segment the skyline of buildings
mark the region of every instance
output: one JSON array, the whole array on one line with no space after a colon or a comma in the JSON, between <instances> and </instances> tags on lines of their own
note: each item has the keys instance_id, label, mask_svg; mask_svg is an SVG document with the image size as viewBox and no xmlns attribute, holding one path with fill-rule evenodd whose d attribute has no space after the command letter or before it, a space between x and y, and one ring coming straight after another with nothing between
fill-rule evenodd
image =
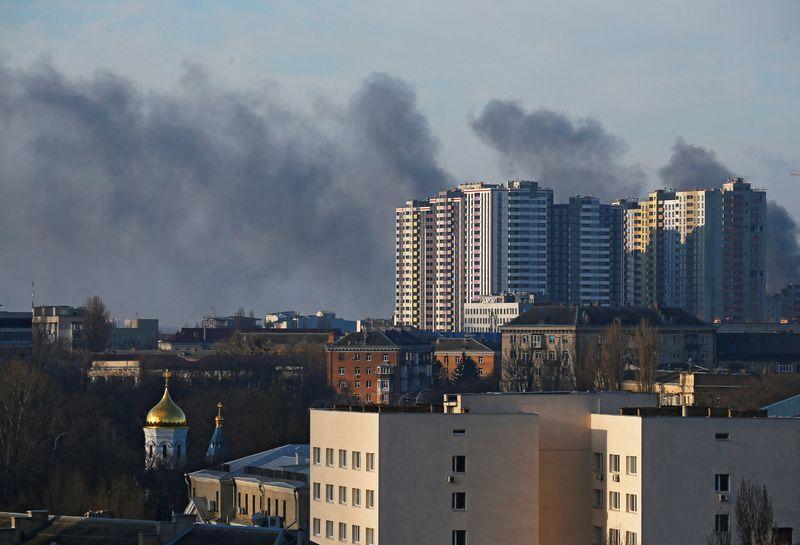
<instances>
[{"instance_id":1,"label":"skyline of buildings","mask_svg":"<svg viewBox=\"0 0 800 545\"><path fill-rule=\"evenodd\" d=\"M681 308L708 322L759 322L765 319L766 287L766 192L737 177L716 188L677 191L661 189L652 192L645 201L621 200L606 205L592 196L571 196L566 203L553 203L553 190L541 187L538 182L514 180L502 185L479 182L461 184L425 201L410 201L396 210L395 324L437 331L466 331L466 307L490 296L506 293L529 293L542 300L563 304L594 304L602 306L661 306Z\"/></svg>"}]
</instances>

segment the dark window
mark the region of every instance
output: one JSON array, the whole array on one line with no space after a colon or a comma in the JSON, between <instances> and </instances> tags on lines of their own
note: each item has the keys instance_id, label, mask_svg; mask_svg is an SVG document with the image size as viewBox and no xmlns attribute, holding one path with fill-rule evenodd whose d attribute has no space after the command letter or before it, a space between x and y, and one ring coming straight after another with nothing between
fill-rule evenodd
<instances>
[{"instance_id":1,"label":"dark window","mask_svg":"<svg viewBox=\"0 0 800 545\"><path fill-rule=\"evenodd\" d=\"M715 439L718 441L725 441L729 440L729 433L715 433Z\"/></svg>"},{"instance_id":2,"label":"dark window","mask_svg":"<svg viewBox=\"0 0 800 545\"><path fill-rule=\"evenodd\" d=\"M165 459L168 457L167 450L167 446L166 444L162 444L162 454Z\"/></svg>"},{"instance_id":3,"label":"dark window","mask_svg":"<svg viewBox=\"0 0 800 545\"><path fill-rule=\"evenodd\" d=\"M715 531L721 533L729 533L729 514L716 514L714 523Z\"/></svg>"},{"instance_id":4,"label":"dark window","mask_svg":"<svg viewBox=\"0 0 800 545\"><path fill-rule=\"evenodd\" d=\"M466 463L466 457L463 455L457 455L452 457L452 472L457 473L465 473Z\"/></svg>"},{"instance_id":5,"label":"dark window","mask_svg":"<svg viewBox=\"0 0 800 545\"><path fill-rule=\"evenodd\" d=\"M283 510L283 514L284 520L286 517L286 500L283 500L282 503Z\"/></svg>"},{"instance_id":6,"label":"dark window","mask_svg":"<svg viewBox=\"0 0 800 545\"><path fill-rule=\"evenodd\" d=\"M715 474L715 490L718 492L729 492L730 479L728 474Z\"/></svg>"},{"instance_id":7,"label":"dark window","mask_svg":"<svg viewBox=\"0 0 800 545\"><path fill-rule=\"evenodd\" d=\"M467 545L466 530L452 530L452 536L451 545Z\"/></svg>"},{"instance_id":8,"label":"dark window","mask_svg":"<svg viewBox=\"0 0 800 545\"><path fill-rule=\"evenodd\" d=\"M466 435L466 430L464 429L453 429L453 435Z\"/></svg>"},{"instance_id":9,"label":"dark window","mask_svg":"<svg viewBox=\"0 0 800 545\"><path fill-rule=\"evenodd\" d=\"M453 492L452 495L451 506L453 510L466 510L466 492Z\"/></svg>"}]
</instances>

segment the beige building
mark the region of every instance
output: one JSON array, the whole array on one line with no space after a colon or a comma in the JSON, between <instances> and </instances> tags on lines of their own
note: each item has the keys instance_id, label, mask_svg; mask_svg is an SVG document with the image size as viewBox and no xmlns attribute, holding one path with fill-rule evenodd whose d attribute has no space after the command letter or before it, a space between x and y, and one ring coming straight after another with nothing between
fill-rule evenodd
<instances>
[{"instance_id":1,"label":"beige building","mask_svg":"<svg viewBox=\"0 0 800 545\"><path fill-rule=\"evenodd\" d=\"M734 506L737 488L744 478L766 485L774 503L777 533L784 537L800 531L800 509L796 498L800 485L800 465L794 455L800 446L800 419L759 417L762 413L737 413L723 409L658 408L655 394L601 393L448 394L444 406L408 409L339 407L335 410L311 410L311 540L321 544L348 542L368 545L423 544L479 545L501 543L520 545L679 545L703 543L714 528L735 530Z\"/></svg>"},{"instance_id":2,"label":"beige building","mask_svg":"<svg viewBox=\"0 0 800 545\"><path fill-rule=\"evenodd\" d=\"M272 517L270 526L278 525L291 530L300 530L308 534L308 445L291 444L259 453L188 474L190 502L187 512L197 514L204 522L221 522L244 525L263 525L262 521Z\"/></svg>"}]
</instances>

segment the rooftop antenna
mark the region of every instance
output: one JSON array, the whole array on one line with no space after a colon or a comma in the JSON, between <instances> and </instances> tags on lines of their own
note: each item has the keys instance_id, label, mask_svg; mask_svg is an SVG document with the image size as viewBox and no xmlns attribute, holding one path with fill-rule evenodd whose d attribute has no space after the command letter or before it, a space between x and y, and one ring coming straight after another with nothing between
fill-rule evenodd
<instances>
[{"instance_id":1,"label":"rooftop antenna","mask_svg":"<svg viewBox=\"0 0 800 545\"><path fill-rule=\"evenodd\" d=\"M31 279L31 305L32 311L35 307L35 280Z\"/></svg>"}]
</instances>

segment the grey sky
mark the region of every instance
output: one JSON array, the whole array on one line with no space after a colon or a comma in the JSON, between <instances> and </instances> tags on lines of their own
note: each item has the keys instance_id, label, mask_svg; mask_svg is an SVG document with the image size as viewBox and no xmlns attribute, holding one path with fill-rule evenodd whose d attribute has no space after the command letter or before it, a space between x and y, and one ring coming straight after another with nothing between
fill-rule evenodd
<instances>
[{"instance_id":1,"label":"grey sky","mask_svg":"<svg viewBox=\"0 0 800 545\"><path fill-rule=\"evenodd\" d=\"M550 111L580 128L587 117L621 147L612 147L606 174L643 176L643 188L659 186L658 170L669 161L676 138L713 150L721 163L765 188L796 218L800 215L800 180L787 174L800 165L800 2L502 2L280 2L73 2L6 2L0 5L0 58L17 94L4 105L15 108L31 90L25 84L50 70L66 82L62 88L97 97L98 69L123 80L132 131L82 140L62 127L49 133L85 155L87 142L104 142L105 153L139 157L125 165L63 159L69 169L90 168L95 178L75 177L66 186L49 181L38 187L73 187L73 197L86 201L106 190L97 222L127 213L119 208L126 198L147 204L156 184L171 184L192 171L191 191L210 183L211 195L237 210L251 245L236 240L236 231L224 232L225 244L212 238L235 217L230 211L173 217L161 206L149 210L161 231L137 231L143 237L163 236L145 251L132 245L128 264L119 247L87 246L31 225L29 214L3 206L0 224L44 252L10 256L18 244L2 243L0 302L12 308L25 305L30 269L67 263L61 274L38 274L41 296L49 302L77 303L95 287L119 316L156 315L173 324L196 319L213 305L223 312L242 305L260 312L289 305L307 311L324 306L348 315L389 314L391 301L391 246L382 248L391 230L391 210L407 191L434 188L432 178L500 180L537 174L539 163L509 161L473 126L493 99L516 101L523 112ZM325 206L355 202L332 199L316 203L317 228L336 233L359 233L341 244L361 244L369 250L342 256L308 237L268 228L263 206L229 196L223 189L245 190L252 179L271 176L280 187L281 171L264 172L264 157L252 163L254 172L238 172L233 183L197 181L200 173L235 168L249 139L236 128L224 139L214 132L218 124L238 122L235 102L256 117L250 129L279 126L284 130L268 143L296 154L292 157L314 172L300 170L298 180L317 179L305 189L310 192L338 190L355 195L357 209L369 210L372 197L379 206L361 228L328 215ZM13 142L47 129L61 114L49 116L14 114L15 135L5 134L0 187L32 211L36 194L18 186L33 183L30 148L12 156ZM153 111L161 107L178 116L177 125L208 140L194 149L220 149L220 162L187 153L171 177L156 172L164 157L154 158ZM212 249L230 262L227 269L182 249L171 254L182 230L203 234ZM371 95L364 108L390 100L409 132L394 133L391 112L364 112L357 101ZM259 248L272 248L282 239L304 245L271 260L248 257ZM391 97L376 97L368 79L375 72L387 73ZM101 180L119 167L135 189ZM397 151L398 135L418 135L421 126L425 135ZM78 226L65 228L74 238L90 227L85 213ZM66 213L51 219L48 229L59 229L58 218L75 220ZM200 280L180 278L198 266ZM131 245L137 238L114 222ZM114 294L110 275L124 283ZM32 111L41 107L41 97L27 103ZM193 85L193 104L181 104ZM181 204L197 211L201 205L193 200ZM126 227L141 229L141 216ZM355 161L366 164L362 172L354 172ZM385 178L379 185L369 181L370 175ZM562 195L582 188L564 185ZM109 126L127 126L119 118Z\"/></svg>"}]
</instances>

